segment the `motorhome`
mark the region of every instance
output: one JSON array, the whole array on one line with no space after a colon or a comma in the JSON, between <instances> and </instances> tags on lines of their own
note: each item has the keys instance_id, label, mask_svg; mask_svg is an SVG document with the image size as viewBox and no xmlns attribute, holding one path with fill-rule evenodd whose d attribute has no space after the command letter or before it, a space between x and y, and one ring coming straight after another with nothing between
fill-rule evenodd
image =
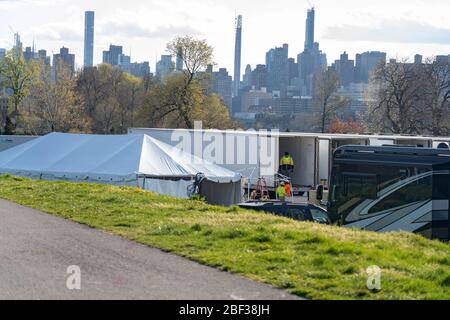
<instances>
[{"instance_id":1,"label":"motorhome","mask_svg":"<svg viewBox=\"0 0 450 320\"><path fill-rule=\"evenodd\" d=\"M331 220L342 226L361 228L367 230L380 232L405 231L417 233L431 239L449 241L450 179L450 150L446 149L418 148L391 146L345 146L335 150L331 175L330 193L328 211Z\"/></svg>"}]
</instances>

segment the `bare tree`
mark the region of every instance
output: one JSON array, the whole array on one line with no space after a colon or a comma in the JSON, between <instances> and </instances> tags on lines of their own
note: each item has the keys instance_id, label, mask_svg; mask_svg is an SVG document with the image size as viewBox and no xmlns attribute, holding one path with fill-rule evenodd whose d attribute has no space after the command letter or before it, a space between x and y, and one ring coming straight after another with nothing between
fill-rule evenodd
<instances>
[{"instance_id":1,"label":"bare tree","mask_svg":"<svg viewBox=\"0 0 450 320\"><path fill-rule=\"evenodd\" d=\"M420 79L424 90L423 95L425 109L430 111L431 118L428 124L427 130L436 136L444 136L450 134L450 63L440 63L429 57L421 69L422 75Z\"/></svg>"},{"instance_id":2,"label":"bare tree","mask_svg":"<svg viewBox=\"0 0 450 320\"><path fill-rule=\"evenodd\" d=\"M423 87L417 68L405 60L400 62L390 63L386 65L380 64L372 75L369 92L369 99L370 103L368 117L368 125L373 130L385 133L404 134L417 134L422 133L425 123L423 104L421 100L421 91Z\"/></svg>"},{"instance_id":3,"label":"bare tree","mask_svg":"<svg viewBox=\"0 0 450 320\"><path fill-rule=\"evenodd\" d=\"M339 76L334 71L329 69L329 70L319 72L315 74L314 81L314 101L318 110L318 125L321 133L326 133L327 127L331 120L335 118L337 111L347 103L347 100L335 94L338 88L339 88L340 82Z\"/></svg>"},{"instance_id":4,"label":"bare tree","mask_svg":"<svg viewBox=\"0 0 450 320\"><path fill-rule=\"evenodd\" d=\"M107 94L106 90L107 84L102 76L102 72L100 71L98 67L91 67L87 68L84 68L80 73L77 78L77 85L76 89L77 93L77 97L84 106L88 115L93 117L100 102L106 98Z\"/></svg>"}]
</instances>

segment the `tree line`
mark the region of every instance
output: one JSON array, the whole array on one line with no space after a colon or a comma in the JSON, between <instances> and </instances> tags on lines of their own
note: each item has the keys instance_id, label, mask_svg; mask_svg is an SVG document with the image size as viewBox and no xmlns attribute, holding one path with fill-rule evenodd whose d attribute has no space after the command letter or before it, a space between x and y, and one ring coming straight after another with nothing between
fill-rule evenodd
<instances>
[{"instance_id":1,"label":"tree line","mask_svg":"<svg viewBox=\"0 0 450 320\"><path fill-rule=\"evenodd\" d=\"M315 116L311 120L315 126L315 131L323 133L359 133L396 134L446 136L450 134L450 62L437 60L431 57L426 59L424 63L409 63L407 58L400 61L382 62L372 71L364 99L367 109L363 111L362 119L357 122L352 118L347 118L344 111L350 100L339 95L340 81L338 74L332 69L318 71L314 76L314 87L313 104Z\"/></svg>"},{"instance_id":2,"label":"tree line","mask_svg":"<svg viewBox=\"0 0 450 320\"><path fill-rule=\"evenodd\" d=\"M210 93L211 75L202 71L213 62L213 49L206 41L187 36L176 38L167 45L167 52L183 60L183 71L173 73L165 79L155 79L151 77L138 78L109 65L102 65L92 68L86 68L74 73L63 62L56 62L56 66L50 67L37 60L25 61L23 53L14 49L10 50L0 62L0 89L5 87L9 102L6 110L0 110L0 134L29 134L38 135L56 131L107 134L123 134L131 127L193 128L194 121L202 121L204 128L225 129L237 128L237 124L232 121L228 109L219 96ZM336 94L341 85L338 74L332 68L315 73L314 80L313 111L307 119L293 120L288 116L269 117L261 123L265 126L295 127L294 121L311 121L315 131L325 133L357 133L406 134L445 136L450 134L450 63L429 58L423 63L408 63L407 59L398 62L380 63L372 73L366 95L367 112L362 122L348 117L342 112L351 101Z\"/></svg>"},{"instance_id":3,"label":"tree line","mask_svg":"<svg viewBox=\"0 0 450 320\"><path fill-rule=\"evenodd\" d=\"M25 61L23 53L14 49L10 50L0 62L0 88L4 87L9 99L8 109L3 112L4 116L0 117L0 134L29 134L38 135L54 132L113 134L123 134L131 127L162 127L193 128L194 121L202 121L205 128L226 129L237 126L230 118L229 110L218 95L208 93L206 75L199 76L208 65L213 63L213 50L206 41L187 36L174 39L166 46L170 54L183 58L184 70L173 74L161 80L150 77L138 78L109 65L103 64L96 67L86 68L74 73L61 61L53 63L57 66L50 67L37 60Z\"/></svg>"},{"instance_id":4,"label":"tree line","mask_svg":"<svg viewBox=\"0 0 450 320\"><path fill-rule=\"evenodd\" d=\"M409 63L406 59L402 61L379 65L373 73L370 82L367 98L369 102L369 108L366 122L368 127L372 132L394 134L412 134L423 135L446 136L450 134L450 63L438 61L432 58L427 58L424 64Z\"/></svg>"}]
</instances>

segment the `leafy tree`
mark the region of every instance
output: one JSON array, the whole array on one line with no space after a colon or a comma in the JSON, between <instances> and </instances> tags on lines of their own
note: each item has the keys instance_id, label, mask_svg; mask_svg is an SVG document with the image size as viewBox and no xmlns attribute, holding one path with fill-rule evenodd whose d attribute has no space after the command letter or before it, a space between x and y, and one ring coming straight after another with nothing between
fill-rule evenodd
<instances>
[{"instance_id":1,"label":"leafy tree","mask_svg":"<svg viewBox=\"0 0 450 320\"><path fill-rule=\"evenodd\" d=\"M119 103L119 107L120 129L121 133L126 133L127 126L134 127L136 122L136 117L137 109L142 105L144 97L145 90L144 83L143 79L141 79L126 73L124 73L123 78L118 90L117 97Z\"/></svg>"},{"instance_id":2,"label":"leafy tree","mask_svg":"<svg viewBox=\"0 0 450 320\"><path fill-rule=\"evenodd\" d=\"M175 107L167 109L158 108L164 103L174 105L184 102L177 101L183 98L177 93L183 90L185 84L183 75L176 74L168 77L164 83L155 84L150 90L143 105L140 109L138 115L142 122L141 126L164 127L191 128L186 124L184 115L174 111ZM217 95L205 95L203 88L197 80L190 85L190 99L189 112L186 117L198 121L202 121L205 128L227 129L237 126L231 121L228 109Z\"/></svg>"},{"instance_id":3,"label":"leafy tree","mask_svg":"<svg viewBox=\"0 0 450 320\"><path fill-rule=\"evenodd\" d=\"M152 83L151 78L141 79L133 76L109 65L105 64L92 68L86 68L82 70L78 77L76 86L77 98L83 106L89 116L92 120L92 131L97 133L108 134L121 134L126 133L127 128L133 126L137 123L136 116L137 111L141 106L144 100L147 86L151 87Z\"/></svg>"},{"instance_id":4,"label":"leafy tree","mask_svg":"<svg viewBox=\"0 0 450 320\"><path fill-rule=\"evenodd\" d=\"M184 69L180 76L170 79L163 91L171 90L169 94L164 95L165 99L160 100L158 104L152 106L156 109L152 112L155 116L159 116L161 121L166 117L180 119L184 122L184 126L190 129L194 126L194 119L191 118L193 107L197 102L198 96L198 80L196 76L198 72L204 69L210 64L212 64L213 52L213 48L207 44L206 40L199 40L189 36L179 37L175 39L167 45L167 50L174 56L179 56L183 61Z\"/></svg>"},{"instance_id":5,"label":"leafy tree","mask_svg":"<svg viewBox=\"0 0 450 320\"><path fill-rule=\"evenodd\" d=\"M207 96L203 94L203 96L200 104L194 106L191 117L203 123L203 128L208 129L223 129L221 130L237 128L237 124L231 120L228 107L224 104L219 96L215 94Z\"/></svg>"},{"instance_id":6,"label":"leafy tree","mask_svg":"<svg viewBox=\"0 0 450 320\"><path fill-rule=\"evenodd\" d=\"M12 127L14 132L19 112L19 108L20 104L27 96L38 69L36 64L33 62L28 63L24 60L23 52L13 49L6 53L5 57L0 60L0 79L2 79L2 85L12 92L10 99L12 105L12 109L9 115Z\"/></svg>"},{"instance_id":7,"label":"leafy tree","mask_svg":"<svg viewBox=\"0 0 450 320\"><path fill-rule=\"evenodd\" d=\"M185 109L186 114L185 115L178 111L178 106L183 105L182 97L179 93L185 89L185 76L180 74L176 74L166 78L165 82L161 82L154 84L151 88L139 113L140 120L144 122L143 126L172 127L176 127L191 128L185 121L186 118L190 120L191 113L195 105L199 104L202 98L202 91L197 82L193 82L189 87L189 108Z\"/></svg>"},{"instance_id":8,"label":"leafy tree","mask_svg":"<svg viewBox=\"0 0 450 320\"><path fill-rule=\"evenodd\" d=\"M30 88L30 96L21 108L21 120L22 124L27 131L36 134L44 134L50 132L85 132L89 130L89 122L82 107L77 104L75 89L76 85L76 80L72 75L71 70L66 66L60 62L57 79L53 79L51 68L44 65L41 66L37 79Z\"/></svg>"},{"instance_id":9,"label":"leafy tree","mask_svg":"<svg viewBox=\"0 0 450 320\"><path fill-rule=\"evenodd\" d=\"M119 129L120 105L118 99L119 88L123 83L123 71L120 70L109 65L104 64L99 66L100 78L102 85L103 98L96 107L93 117L95 124L95 131L105 134L121 133Z\"/></svg>"}]
</instances>

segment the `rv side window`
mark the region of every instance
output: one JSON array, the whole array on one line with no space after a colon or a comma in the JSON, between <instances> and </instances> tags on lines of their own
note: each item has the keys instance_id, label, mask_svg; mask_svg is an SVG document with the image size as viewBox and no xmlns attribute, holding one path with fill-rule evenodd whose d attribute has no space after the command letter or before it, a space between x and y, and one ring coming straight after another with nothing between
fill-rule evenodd
<instances>
[{"instance_id":1,"label":"rv side window","mask_svg":"<svg viewBox=\"0 0 450 320\"><path fill-rule=\"evenodd\" d=\"M344 196L350 198L358 198L373 199L377 199L378 187L377 179L377 175L373 174L363 174L347 173L343 173L344 188L343 193Z\"/></svg>"},{"instance_id":2,"label":"rv side window","mask_svg":"<svg viewBox=\"0 0 450 320\"><path fill-rule=\"evenodd\" d=\"M368 214L378 213L386 210L398 208L403 206L430 200L432 199L433 192L432 177L430 176L428 177L414 181L394 191L389 195L382 200L369 210Z\"/></svg>"}]
</instances>

